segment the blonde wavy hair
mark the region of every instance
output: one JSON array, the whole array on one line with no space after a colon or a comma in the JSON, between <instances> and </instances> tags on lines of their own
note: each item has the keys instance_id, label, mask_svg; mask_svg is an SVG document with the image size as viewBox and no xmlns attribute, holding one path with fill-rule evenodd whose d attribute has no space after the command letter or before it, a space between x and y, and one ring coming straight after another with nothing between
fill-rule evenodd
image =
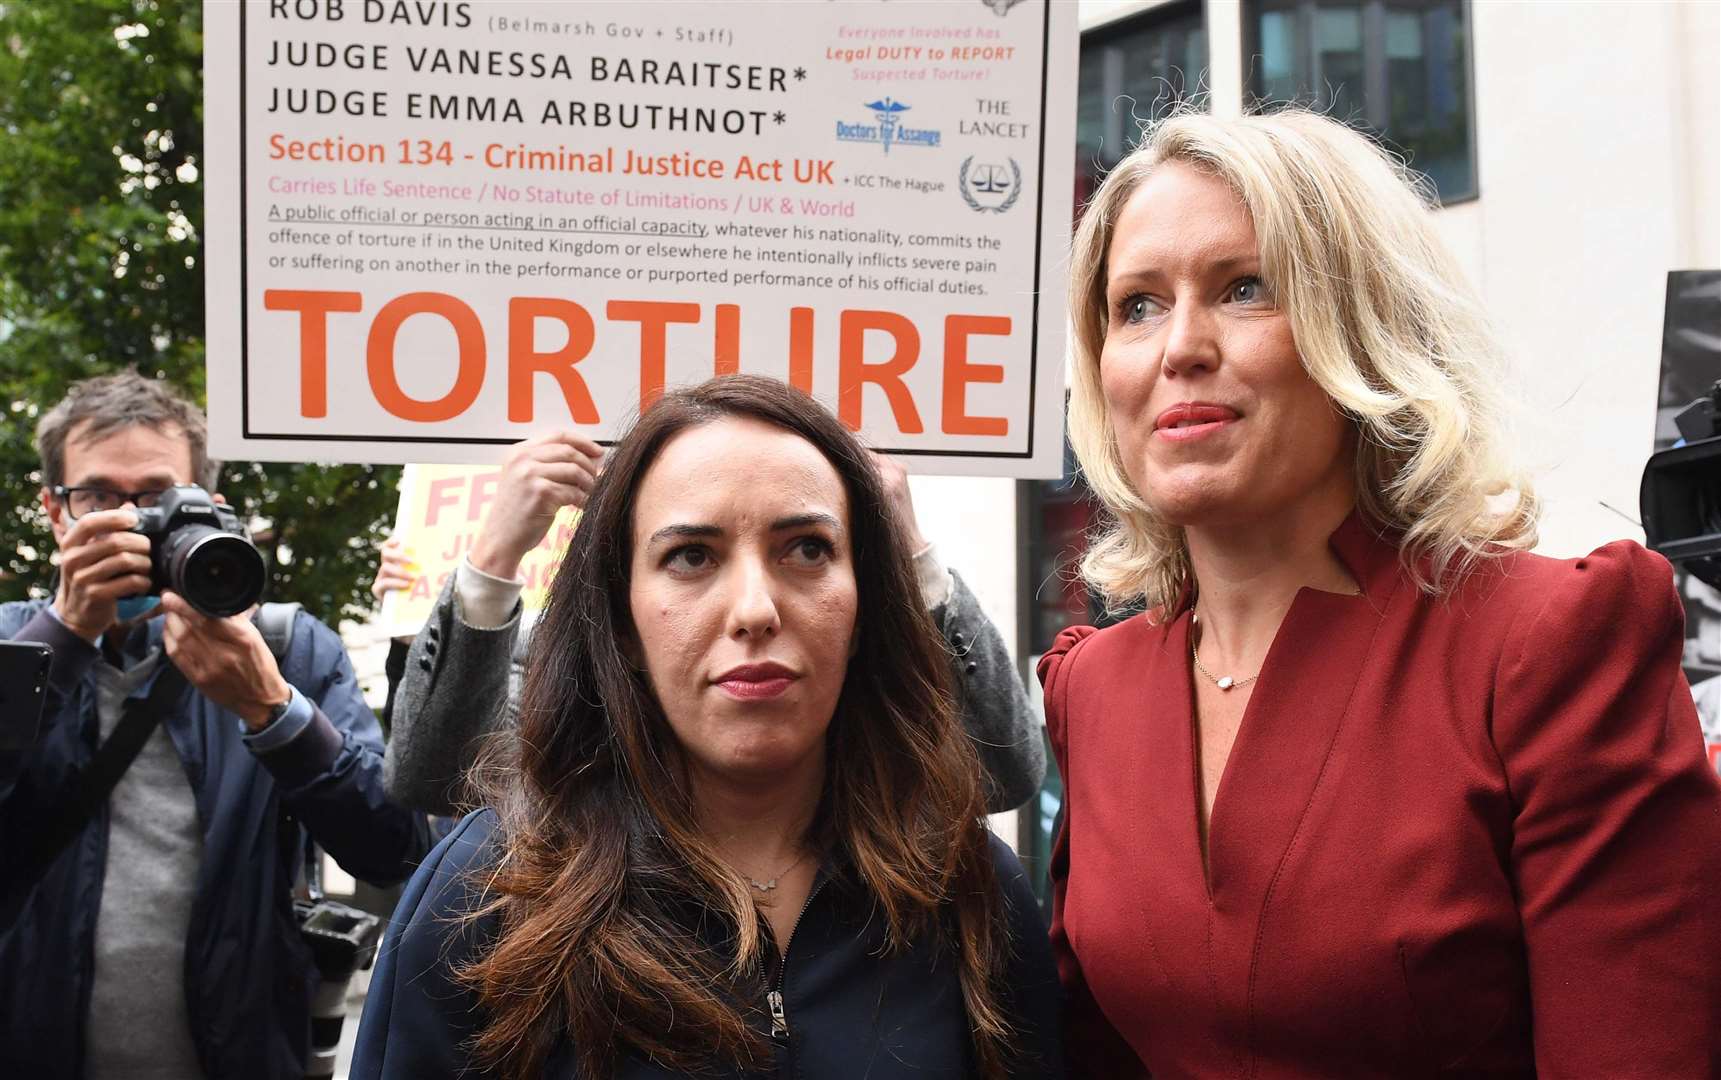
<instances>
[{"instance_id":1,"label":"blonde wavy hair","mask_svg":"<svg viewBox=\"0 0 1721 1080\"><path fill-rule=\"evenodd\" d=\"M1358 430L1355 476L1359 508L1375 522L1401 534L1400 555L1417 587L1438 596L1477 561L1534 545L1540 506L1508 452L1503 356L1475 295L1434 231L1429 198L1399 162L1362 134L1320 114L1291 109L1271 114L1222 119L1194 113L1175 115L1146 130L1142 143L1111 171L1086 208L1073 243L1071 271L1072 372L1069 435L1087 482L1113 517L1093 538L1081 565L1082 577L1116 611L1138 604L1170 610L1192 578L1182 529L1158 517L1131 482L1122 462L1100 379L1100 359L1108 328L1107 259L1117 218L1146 178L1163 162L1185 162L1225 181L1247 206L1257 234L1264 282L1288 318L1305 371Z\"/></svg>"}]
</instances>

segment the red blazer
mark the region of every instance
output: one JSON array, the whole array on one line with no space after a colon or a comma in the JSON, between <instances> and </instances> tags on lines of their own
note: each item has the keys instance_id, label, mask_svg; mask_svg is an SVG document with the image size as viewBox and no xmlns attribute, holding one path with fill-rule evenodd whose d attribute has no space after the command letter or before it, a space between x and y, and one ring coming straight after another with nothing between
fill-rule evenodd
<instances>
[{"instance_id":1,"label":"red blazer","mask_svg":"<svg viewBox=\"0 0 1721 1080\"><path fill-rule=\"evenodd\" d=\"M1351 517L1330 542L1364 591L1359 597L1301 590L1268 653L1211 813L1209 877L1198 846L1188 616L1066 631L1040 665L1051 739L1065 781L1066 817L1053 847L1053 944L1068 997L1066 1044L1073 1077L1213 1077L1393 1077L1452 1072L1488 1076L1696 1078L1721 1075L1721 797L1681 668L1682 616L1665 560L1625 541L1565 562L1519 553L1474 573L1446 603L1419 592L1400 569L1397 549Z\"/></svg>"}]
</instances>

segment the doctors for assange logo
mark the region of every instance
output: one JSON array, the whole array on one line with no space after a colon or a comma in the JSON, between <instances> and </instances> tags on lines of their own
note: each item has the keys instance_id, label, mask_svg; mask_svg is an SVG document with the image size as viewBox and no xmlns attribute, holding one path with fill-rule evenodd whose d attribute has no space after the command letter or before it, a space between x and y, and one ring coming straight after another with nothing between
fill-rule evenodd
<instances>
[{"instance_id":1,"label":"doctors for assange logo","mask_svg":"<svg viewBox=\"0 0 1721 1080\"><path fill-rule=\"evenodd\" d=\"M900 115L912 108L887 96L864 106L873 112L876 123L846 123L840 120L836 124L836 136L838 140L881 144L887 154L893 144L934 147L941 145L942 134L939 130L907 127Z\"/></svg>"}]
</instances>

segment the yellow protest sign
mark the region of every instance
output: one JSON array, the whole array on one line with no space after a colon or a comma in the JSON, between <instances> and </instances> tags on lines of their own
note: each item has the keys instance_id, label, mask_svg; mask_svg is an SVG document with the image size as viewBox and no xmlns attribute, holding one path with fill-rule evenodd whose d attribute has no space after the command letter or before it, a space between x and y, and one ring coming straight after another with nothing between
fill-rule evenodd
<instances>
[{"instance_id":1,"label":"yellow protest sign","mask_svg":"<svg viewBox=\"0 0 1721 1080\"><path fill-rule=\"evenodd\" d=\"M395 530L412 565L413 581L410 587L385 594L380 620L390 636L413 636L431 615L436 599L464 556L471 550L499 488L503 470L495 466L413 464L404 467ZM579 510L565 506L542 543L527 554L519 571L525 582L521 601L529 616L543 608L555 568L577 525Z\"/></svg>"}]
</instances>

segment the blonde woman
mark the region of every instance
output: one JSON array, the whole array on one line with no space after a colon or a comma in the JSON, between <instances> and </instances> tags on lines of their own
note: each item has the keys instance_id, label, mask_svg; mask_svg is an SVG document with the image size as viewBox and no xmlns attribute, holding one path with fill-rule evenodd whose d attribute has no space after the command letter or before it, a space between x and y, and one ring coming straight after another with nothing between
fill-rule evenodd
<instances>
[{"instance_id":1,"label":"blonde woman","mask_svg":"<svg viewBox=\"0 0 1721 1080\"><path fill-rule=\"evenodd\" d=\"M1497 352L1470 291L1435 237L1428 209L1396 164L1351 129L1313 114L1223 119L1187 115L1165 122L1107 178L1085 213L1074 251L1071 437L1089 481L1116 520L1084 561L1086 579L1111 602L1148 610L1106 630L1068 630L1041 664L1049 722L1068 797L1054 855L1054 946L1068 998L1066 1044L1075 1076L1417 1076L1448 1070L1494 1076L1703 1077L1721 1068L1721 800L1680 670L1681 612L1665 561L1626 541L1569 561L1532 556L1538 504L1512 466L1500 419Z\"/></svg>"}]
</instances>

